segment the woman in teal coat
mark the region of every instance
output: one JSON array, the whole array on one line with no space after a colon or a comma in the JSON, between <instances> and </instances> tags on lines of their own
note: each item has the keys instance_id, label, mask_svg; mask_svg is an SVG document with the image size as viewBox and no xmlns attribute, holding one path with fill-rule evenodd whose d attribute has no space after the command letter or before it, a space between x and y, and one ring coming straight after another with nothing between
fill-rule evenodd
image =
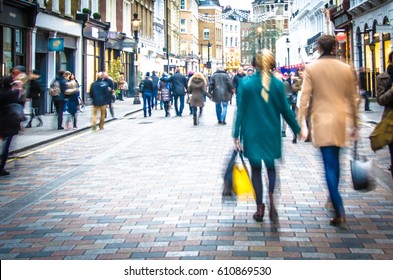
<instances>
[{"instance_id":1,"label":"woman in teal coat","mask_svg":"<svg viewBox=\"0 0 393 280\"><path fill-rule=\"evenodd\" d=\"M262 169L262 162L263 160L267 169L269 183L269 195L270 205L269 216L272 221L276 222L278 217L273 200L273 194L276 178L275 159L281 158L282 150L281 127L280 114L282 116L295 134L299 134L300 128L286 100L286 92L284 83L273 76L271 70L275 64L275 58L269 50L265 49L256 54L255 64L257 70L256 74L247 79L242 80L237 92L237 111L233 134L235 146L235 149L243 149L245 157L250 161L252 182L256 196L257 211L252 217L257 221L262 221L264 216L265 206L263 202ZM240 143L240 138L242 141L242 146Z\"/></svg>"}]
</instances>

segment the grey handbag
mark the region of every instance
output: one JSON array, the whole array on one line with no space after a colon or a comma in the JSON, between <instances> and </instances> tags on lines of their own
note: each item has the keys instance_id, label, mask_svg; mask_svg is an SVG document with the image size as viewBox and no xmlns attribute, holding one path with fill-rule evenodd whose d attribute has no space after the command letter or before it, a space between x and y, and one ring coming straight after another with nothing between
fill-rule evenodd
<instances>
[{"instance_id":1,"label":"grey handbag","mask_svg":"<svg viewBox=\"0 0 393 280\"><path fill-rule=\"evenodd\" d=\"M354 144L354 158L350 161L351 175L354 189L358 191L367 191L371 190L371 185L370 174L372 165L372 161L369 161L363 162L359 160L359 156L357 150L357 141L355 141Z\"/></svg>"}]
</instances>

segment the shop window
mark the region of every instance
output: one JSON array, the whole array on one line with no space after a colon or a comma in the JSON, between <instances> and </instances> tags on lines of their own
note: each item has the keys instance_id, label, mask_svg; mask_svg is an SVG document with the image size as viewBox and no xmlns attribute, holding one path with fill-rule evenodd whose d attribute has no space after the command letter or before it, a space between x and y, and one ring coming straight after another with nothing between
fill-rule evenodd
<instances>
[{"instance_id":1,"label":"shop window","mask_svg":"<svg viewBox=\"0 0 393 280\"><path fill-rule=\"evenodd\" d=\"M10 28L5 27L4 29L3 27L3 60L2 58L3 64L2 69L3 73L2 74L7 76L9 72L12 67L13 67L12 62L12 35L12 29Z\"/></svg>"}]
</instances>

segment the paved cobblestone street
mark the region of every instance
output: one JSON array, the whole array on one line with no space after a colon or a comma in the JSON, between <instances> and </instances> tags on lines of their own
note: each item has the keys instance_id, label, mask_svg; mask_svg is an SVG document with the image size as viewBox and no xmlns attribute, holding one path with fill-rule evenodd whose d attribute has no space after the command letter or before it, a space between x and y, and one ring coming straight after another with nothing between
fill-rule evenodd
<instances>
[{"instance_id":1,"label":"paved cobblestone street","mask_svg":"<svg viewBox=\"0 0 393 280\"><path fill-rule=\"evenodd\" d=\"M309 143L291 144L292 134L288 131L283 146L283 160L278 162L279 178L276 193L280 224L274 225L267 218L260 224L251 219L256 207L252 199L244 201L221 201L223 168L232 150L232 123L235 105L228 107L228 126L217 125L214 103L208 102L199 125L193 126L187 105L182 117L165 118L162 110L153 111L153 117L144 118L140 111L107 123L104 130L95 132L88 129L25 151L20 150L18 156L6 165L12 175L0 178L0 259L143 259L199 259L203 260L238 259L393 259L393 203L392 182L387 169L388 149L378 151L376 155L364 151L363 156L374 159L376 174L375 190L365 193L353 191L349 164L351 149L344 149L341 158L342 168L340 185L347 214L348 230L341 230L328 225L332 213L327 198L325 182L319 151ZM367 137L374 126L363 121L361 136L362 151L369 150ZM21 136L19 143L25 141Z\"/></svg>"}]
</instances>

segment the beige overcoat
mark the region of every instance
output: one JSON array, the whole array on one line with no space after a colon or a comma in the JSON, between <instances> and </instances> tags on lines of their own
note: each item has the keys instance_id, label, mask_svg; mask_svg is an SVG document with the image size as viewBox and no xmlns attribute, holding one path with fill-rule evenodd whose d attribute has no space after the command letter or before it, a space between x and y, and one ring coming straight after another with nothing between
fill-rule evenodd
<instances>
[{"instance_id":1,"label":"beige overcoat","mask_svg":"<svg viewBox=\"0 0 393 280\"><path fill-rule=\"evenodd\" d=\"M357 93L357 78L355 72L351 66L340 61L333 56L323 56L305 67L302 91L298 116L298 121L301 126L310 109L312 126L312 136L313 145L317 147L333 146L342 147L346 146L348 139L347 127L358 127L358 106L359 96Z\"/></svg>"}]
</instances>

